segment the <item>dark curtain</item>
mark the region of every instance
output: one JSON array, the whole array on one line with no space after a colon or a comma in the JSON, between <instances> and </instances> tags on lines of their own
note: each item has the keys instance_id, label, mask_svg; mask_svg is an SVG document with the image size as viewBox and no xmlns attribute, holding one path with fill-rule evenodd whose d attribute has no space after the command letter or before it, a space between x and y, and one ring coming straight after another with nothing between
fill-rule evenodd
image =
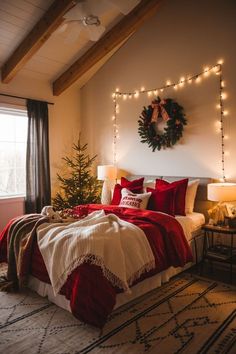
<instances>
[{"instance_id":1,"label":"dark curtain","mask_svg":"<svg viewBox=\"0 0 236 354\"><path fill-rule=\"evenodd\" d=\"M27 99L28 126L27 148L26 163L26 196L25 209L26 213L40 213L42 209L45 205L50 205L51 201L50 175L49 156L48 122L48 106L46 102Z\"/></svg>"}]
</instances>

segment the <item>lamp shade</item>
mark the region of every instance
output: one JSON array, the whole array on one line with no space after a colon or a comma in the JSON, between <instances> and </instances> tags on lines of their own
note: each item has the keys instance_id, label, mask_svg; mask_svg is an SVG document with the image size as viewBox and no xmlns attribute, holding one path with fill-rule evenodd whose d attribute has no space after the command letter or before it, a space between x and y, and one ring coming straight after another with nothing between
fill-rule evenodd
<instances>
[{"instance_id":1,"label":"lamp shade","mask_svg":"<svg viewBox=\"0 0 236 354\"><path fill-rule=\"evenodd\" d=\"M236 183L230 183L227 182L223 183L212 183L208 184L207 188L207 192L208 200L212 201L223 202L235 201L236 199Z\"/></svg>"},{"instance_id":2,"label":"lamp shade","mask_svg":"<svg viewBox=\"0 0 236 354\"><path fill-rule=\"evenodd\" d=\"M99 165L101 166L97 166L97 179L100 180L115 180L117 175L117 168L113 165Z\"/></svg>"}]
</instances>

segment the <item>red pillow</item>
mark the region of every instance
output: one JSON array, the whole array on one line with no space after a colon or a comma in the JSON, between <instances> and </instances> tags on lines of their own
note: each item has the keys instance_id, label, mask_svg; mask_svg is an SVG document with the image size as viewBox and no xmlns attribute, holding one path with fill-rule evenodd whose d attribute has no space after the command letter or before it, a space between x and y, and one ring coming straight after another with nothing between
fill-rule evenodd
<instances>
[{"instance_id":1,"label":"red pillow","mask_svg":"<svg viewBox=\"0 0 236 354\"><path fill-rule=\"evenodd\" d=\"M158 211L174 216L175 216L175 203L176 187L172 186L164 186L157 189L154 189L147 187L147 192L152 192L151 197L150 197L147 209L151 210Z\"/></svg>"},{"instance_id":2,"label":"red pillow","mask_svg":"<svg viewBox=\"0 0 236 354\"><path fill-rule=\"evenodd\" d=\"M158 179L156 179L156 183L155 188L158 190L164 186L172 186L176 188L175 201L175 215L181 215L185 216L185 202L186 192L188 184L188 178L170 183L164 180Z\"/></svg>"},{"instance_id":3,"label":"red pillow","mask_svg":"<svg viewBox=\"0 0 236 354\"><path fill-rule=\"evenodd\" d=\"M114 188L113 197L111 203L111 205L119 205L121 198L121 192L122 188L126 188L132 192L137 194L142 193L143 193L143 186L144 178L141 178L136 180L130 181L123 177L121 177L121 184L116 184Z\"/></svg>"},{"instance_id":4,"label":"red pillow","mask_svg":"<svg viewBox=\"0 0 236 354\"><path fill-rule=\"evenodd\" d=\"M121 185L123 188L127 188L127 189L131 190L131 188L137 188L135 187L142 188L143 188L144 177L142 178L131 181L130 181L124 177L121 177ZM142 191L141 194L143 191L142 189Z\"/></svg>"}]
</instances>

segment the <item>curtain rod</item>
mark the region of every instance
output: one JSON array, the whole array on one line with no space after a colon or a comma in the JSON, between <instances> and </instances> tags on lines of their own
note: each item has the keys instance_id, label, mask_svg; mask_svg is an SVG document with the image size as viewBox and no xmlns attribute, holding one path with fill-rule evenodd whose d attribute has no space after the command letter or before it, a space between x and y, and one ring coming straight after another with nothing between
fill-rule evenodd
<instances>
[{"instance_id":1,"label":"curtain rod","mask_svg":"<svg viewBox=\"0 0 236 354\"><path fill-rule=\"evenodd\" d=\"M27 100L28 98L20 96L12 95L8 94L0 93L1 96L9 97L21 99ZM46 103L50 105L54 105L54 103L45 101Z\"/></svg>"}]
</instances>

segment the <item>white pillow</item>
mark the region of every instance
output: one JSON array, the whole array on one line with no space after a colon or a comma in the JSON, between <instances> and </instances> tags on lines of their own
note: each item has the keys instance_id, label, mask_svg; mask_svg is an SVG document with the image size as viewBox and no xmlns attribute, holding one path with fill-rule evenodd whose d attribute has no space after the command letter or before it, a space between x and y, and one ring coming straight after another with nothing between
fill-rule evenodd
<instances>
[{"instance_id":1,"label":"white pillow","mask_svg":"<svg viewBox=\"0 0 236 354\"><path fill-rule=\"evenodd\" d=\"M195 199L197 190L200 180L198 179L190 181L189 180L186 192L185 203L185 213L193 213Z\"/></svg>"},{"instance_id":2,"label":"white pillow","mask_svg":"<svg viewBox=\"0 0 236 354\"><path fill-rule=\"evenodd\" d=\"M151 195L151 192L147 193L137 194L132 193L132 192L125 188L123 188L121 192L122 196L119 206L129 208L142 209L146 209L148 202L149 199Z\"/></svg>"}]
</instances>

